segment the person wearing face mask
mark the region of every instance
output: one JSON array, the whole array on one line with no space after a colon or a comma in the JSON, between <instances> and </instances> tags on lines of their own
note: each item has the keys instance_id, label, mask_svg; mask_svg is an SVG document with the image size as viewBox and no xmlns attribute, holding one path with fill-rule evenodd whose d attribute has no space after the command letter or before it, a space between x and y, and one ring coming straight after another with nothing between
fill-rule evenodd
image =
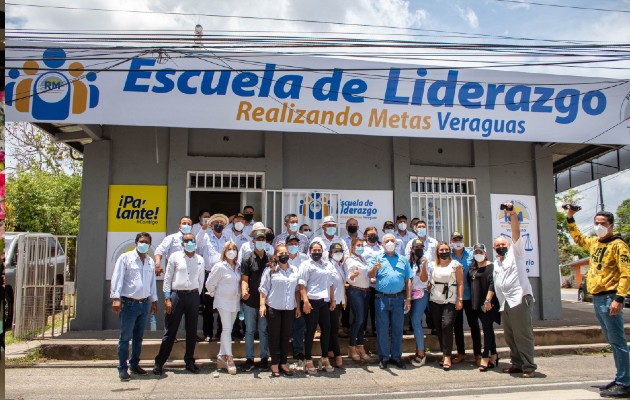
<instances>
[{"instance_id":1,"label":"person wearing face mask","mask_svg":"<svg viewBox=\"0 0 630 400\"><path fill-rule=\"evenodd\" d=\"M398 214L396 217L396 228L395 235L396 239L401 241L401 248L399 252L400 254L404 250L409 242L418 237L414 233L407 230L408 227L407 218L404 214Z\"/></svg>"},{"instance_id":2,"label":"person wearing face mask","mask_svg":"<svg viewBox=\"0 0 630 400\"><path fill-rule=\"evenodd\" d=\"M245 243L249 242L249 235L244 233L245 223L244 224L245 218L243 213L237 213L233 218L231 223L224 229L228 232L225 232L229 240L233 241L237 246L240 252L241 248ZM251 227L250 230L251 233Z\"/></svg>"},{"instance_id":3,"label":"person wearing face mask","mask_svg":"<svg viewBox=\"0 0 630 400\"><path fill-rule=\"evenodd\" d=\"M350 249L352 241L357 238L363 238L363 233L359 229L359 225L357 219L353 218L349 218L346 222L346 234L342 238L345 243L347 248Z\"/></svg>"},{"instance_id":4,"label":"person wearing face mask","mask_svg":"<svg viewBox=\"0 0 630 400\"><path fill-rule=\"evenodd\" d=\"M622 239L620 235L613 233L614 216L611 212L601 211L594 216L594 231L597 237L588 237L583 235L578 228L573 217L576 212L570 207L567 212L568 230L575 242L589 252L589 269L585 279L588 292L593 295L593 304L596 316L604 334L612 349L616 370L615 378L609 383L600 388L602 397L630 397L630 364L629 351L624 330L624 319L623 314L624 300L630 289L630 252L628 246Z\"/></svg>"},{"instance_id":5,"label":"person wearing face mask","mask_svg":"<svg viewBox=\"0 0 630 400\"><path fill-rule=\"evenodd\" d=\"M384 249L380 243L378 233L378 228L371 226L364 230L364 252L363 257L367 265L370 265L372 261L376 259L378 255L382 253ZM376 281L374 277L370 281L369 305L368 309L371 326L371 337L376 337L375 307L375 298L376 292L375 285ZM367 332L367 323L368 315L366 312L365 319L365 328Z\"/></svg>"},{"instance_id":6,"label":"person wearing face mask","mask_svg":"<svg viewBox=\"0 0 630 400\"><path fill-rule=\"evenodd\" d=\"M321 241L313 241L309 247L310 259L300 266L300 276L298 281L307 327L305 341L305 371L309 374L316 374L318 369L314 367L312 356L312 348L316 330L318 323L321 330L320 343L322 356L319 366L328 372L335 371L326 356L329 348L330 330L330 310L334 309L336 305L332 274L323 257L323 247Z\"/></svg>"},{"instance_id":7,"label":"person wearing face mask","mask_svg":"<svg viewBox=\"0 0 630 400\"><path fill-rule=\"evenodd\" d=\"M412 364L417 367L423 366L426 362L426 358L424 342L424 332L422 326L422 319L429 300L428 282L432 272L432 266L427 264L426 256L424 258L424 244L421 239L414 239L411 246L413 252L409 259L413 274L411 290L411 320L416 346L416 353L412 360Z\"/></svg>"},{"instance_id":8,"label":"person wearing face mask","mask_svg":"<svg viewBox=\"0 0 630 400\"><path fill-rule=\"evenodd\" d=\"M223 234L224 229L228 222L228 218L223 214L213 214L202 226L200 230L196 235L197 253L204 257L205 267L205 280L206 280L213 266L220 261L220 257L223 247L228 240L227 236ZM213 304L214 298L208 295L204 285L201 300L203 307L202 315L203 321L203 333L206 341L211 342L213 338L214 326L214 308ZM222 327L219 319L218 323L216 337L218 340Z\"/></svg>"},{"instance_id":9,"label":"person wearing face mask","mask_svg":"<svg viewBox=\"0 0 630 400\"><path fill-rule=\"evenodd\" d=\"M244 225L243 233L250 236L252 228L257 221L254 220L254 207L250 205L246 205L243 209Z\"/></svg>"},{"instance_id":10,"label":"person wearing face mask","mask_svg":"<svg viewBox=\"0 0 630 400\"><path fill-rule=\"evenodd\" d=\"M173 254L168 261L163 286L165 297L165 332L154 364L153 373L158 376L163 374L163 366L170 355L182 317L185 319L186 347L184 358L186 370L196 374L199 370L195 363L194 355L201 290L204 284L204 258L195 253L196 249L195 236L191 233L183 235L182 247L184 251Z\"/></svg>"},{"instance_id":11,"label":"person wearing face mask","mask_svg":"<svg viewBox=\"0 0 630 400\"><path fill-rule=\"evenodd\" d=\"M304 350L303 348L306 325L303 310L303 305L300 299L298 302L299 316L296 312L296 317L293 323L293 337L292 341L293 357L296 361L293 369L304 370ZM291 266L297 268L299 274L302 263L310 259L309 256L299 251L300 247L299 245L300 239L294 235L289 235L286 239L286 244L289 257L288 261Z\"/></svg>"},{"instance_id":12,"label":"person wearing face mask","mask_svg":"<svg viewBox=\"0 0 630 400\"><path fill-rule=\"evenodd\" d=\"M386 221L384 224L382 229L383 235L387 235L388 234L394 235L396 242L396 246L395 251L400 254L404 249L402 246L403 241L397 238L396 237L396 230L394 222L390 221ZM384 236L383 237L383 244L384 242Z\"/></svg>"},{"instance_id":13,"label":"person wearing face mask","mask_svg":"<svg viewBox=\"0 0 630 400\"><path fill-rule=\"evenodd\" d=\"M246 330L245 336L246 356L246 361L241 370L245 372L249 372L255 368L254 359L254 345L256 328L258 328L260 357L260 369L264 371L269 370L268 359L267 321L265 317L259 313L260 303L260 295L259 290L261 278L271 259L265 250L267 245L264 226L263 229L259 229L253 230L255 249L244 257L241 264L242 278L241 288L242 298L242 310L244 314Z\"/></svg>"},{"instance_id":14,"label":"person wearing face mask","mask_svg":"<svg viewBox=\"0 0 630 400\"><path fill-rule=\"evenodd\" d=\"M268 228L264 226L263 222L256 222L252 228L250 233L251 241L245 243L240 247L239 254L239 263L242 265L245 258L255 250L259 248L263 249L266 253L270 260L274 253L274 248L269 242L273 236L273 232ZM263 232L265 236L265 240L260 243L256 243L256 236L258 232Z\"/></svg>"},{"instance_id":15,"label":"person wearing face mask","mask_svg":"<svg viewBox=\"0 0 630 400\"><path fill-rule=\"evenodd\" d=\"M435 252L435 248L437 245L437 240L434 238L429 236L427 232L427 225L425 221L419 220L416 224L412 224L412 229L417 238L423 240L424 246L424 255L427 261L435 261L434 256ZM405 248L405 255L407 258L411 256L412 251L410 241Z\"/></svg>"},{"instance_id":16,"label":"person wearing face mask","mask_svg":"<svg viewBox=\"0 0 630 400\"><path fill-rule=\"evenodd\" d=\"M343 247L338 243L334 243L330 245L328 269L329 267L333 280L334 297L336 300L335 307L329 311L330 326L331 324L330 333L328 355L334 357L335 367L343 369L342 358L339 343L339 337L340 315L346 307L346 296L345 289L346 278L345 271L343 267L344 260Z\"/></svg>"},{"instance_id":17,"label":"person wearing face mask","mask_svg":"<svg viewBox=\"0 0 630 400\"><path fill-rule=\"evenodd\" d=\"M299 229L299 233L301 233L305 235L309 240L312 236L312 231L309 225L307 224L302 224ZM308 249L308 246L307 247Z\"/></svg>"},{"instance_id":18,"label":"person wearing face mask","mask_svg":"<svg viewBox=\"0 0 630 400\"><path fill-rule=\"evenodd\" d=\"M457 350L457 354L452 361L454 365L465 360L465 352L464 329L463 323L465 314L468 326L470 327L471 338L473 346L473 353L475 357L475 364L479 367L481 360L481 334L477 314L472 308L470 289L470 284L467 278L473 259L472 254L464 247L463 236L460 232L455 231L451 235L452 258L462 266L463 270L464 281L463 308L457 311L454 325L455 339Z\"/></svg>"},{"instance_id":19,"label":"person wearing face mask","mask_svg":"<svg viewBox=\"0 0 630 400\"><path fill-rule=\"evenodd\" d=\"M451 370L451 358L453 343L453 328L456 311L461 310L463 306L463 294L464 290L463 281L463 270L461 264L452 259L451 249L448 243L442 241L437 244L435 257L436 261L430 263L430 267L432 271L430 278L431 285L429 303L433 319L443 356L442 366L445 371Z\"/></svg>"},{"instance_id":20,"label":"person wearing face mask","mask_svg":"<svg viewBox=\"0 0 630 400\"><path fill-rule=\"evenodd\" d=\"M205 285L209 295L215 298L214 305L218 311L222 323L227 327L231 326L236 319L240 308L241 269L237 261L238 248L235 243L230 241L225 244L221 252L221 256L220 260L212 269L206 281ZM220 351L217 357L217 368L225 368L229 374L236 374L237 370L233 358L231 333L229 329L225 329L221 332L220 347Z\"/></svg>"},{"instance_id":21,"label":"person wearing face mask","mask_svg":"<svg viewBox=\"0 0 630 400\"><path fill-rule=\"evenodd\" d=\"M500 313L498 312L499 306L497 298L494 294L493 265L487 258L486 248L484 244L476 244L473 249L474 260L471 265L467 278L470 284L471 303L472 309L476 311L478 316L482 323L484 344L482 359L479 366L479 371L484 372L498 365L499 358L497 352L494 328L493 324L496 323L500 324Z\"/></svg>"},{"instance_id":22,"label":"person wearing face mask","mask_svg":"<svg viewBox=\"0 0 630 400\"><path fill-rule=\"evenodd\" d=\"M531 313L534 301L532 288L527 275L527 269L525 263L525 256L524 241L520 234L520 223L518 215L512 203L504 203L507 210L503 211L509 215L511 226L512 243L504 236L497 237L494 241L494 249L497 255L494 261L493 281L502 316L505 340L510 349L511 366L503 369L502 372L511 374L522 373L523 378L533 378L537 367L534 361L534 338Z\"/></svg>"},{"instance_id":23,"label":"person wearing face mask","mask_svg":"<svg viewBox=\"0 0 630 400\"><path fill-rule=\"evenodd\" d=\"M308 250L308 245L309 241L308 237L303 234L299 232L298 223L298 216L292 213L288 214L284 217L284 223L285 229L283 232L276 236L273 245L274 249L278 244L285 243L286 245L287 238L290 236L294 236L298 238L300 247L299 250L301 253L306 254Z\"/></svg>"},{"instance_id":24,"label":"person wearing face mask","mask_svg":"<svg viewBox=\"0 0 630 400\"><path fill-rule=\"evenodd\" d=\"M133 373L139 375L147 375L146 371L139 366L143 337L149 313L155 315L157 311L157 301L155 263L147 254L151 245L151 237L149 233L141 232L135 238L136 249L122 254L117 260L112 274L110 296L112 300L112 311L118 314L120 322L120 333L118 345L118 358L119 362L117 367L120 381L130 381L128 369ZM131 357L129 360L129 344L132 340L132 348Z\"/></svg>"},{"instance_id":25,"label":"person wearing face mask","mask_svg":"<svg viewBox=\"0 0 630 400\"><path fill-rule=\"evenodd\" d=\"M209 220L210 216L210 211L206 209L204 209L199 211L198 216L197 222L193 225L192 230L193 235L197 235L200 230L201 230L203 225Z\"/></svg>"},{"instance_id":26,"label":"person wearing face mask","mask_svg":"<svg viewBox=\"0 0 630 400\"><path fill-rule=\"evenodd\" d=\"M379 368L385 369L390 361L402 369L407 368L402 358L403 326L404 314L410 311L411 303L411 284L412 272L409 261L395 251L397 245L395 235L386 233L383 238L385 251L371 262L368 276L376 278L376 297L375 301L378 351L379 355ZM390 328L391 330L391 342L390 339Z\"/></svg>"},{"instance_id":27,"label":"person wearing face mask","mask_svg":"<svg viewBox=\"0 0 630 400\"><path fill-rule=\"evenodd\" d=\"M325 216L321 225L323 234L312 239L311 244L315 242L320 242L322 246L323 252L323 257L325 261L328 261L329 248L332 243L338 243L342 245L343 249L344 257L349 256L348 248L343 240L338 234L337 224L335 220L334 216Z\"/></svg>"},{"instance_id":28,"label":"person wearing face mask","mask_svg":"<svg viewBox=\"0 0 630 400\"><path fill-rule=\"evenodd\" d=\"M364 252L364 242L361 238L357 238L352 241L350 249L351 256L346 259L343 265L348 284L347 293L347 301L353 315L353 321L350 329L348 350L350 358L355 361L367 361L371 358L367 354L364 347L365 327L369 305L370 279L368 275L369 268L363 256Z\"/></svg>"},{"instance_id":29,"label":"person wearing face mask","mask_svg":"<svg viewBox=\"0 0 630 400\"><path fill-rule=\"evenodd\" d=\"M259 314L267 319L269 331L268 338L271 357L271 365L272 377L279 377L281 372L287 376L292 376L293 372L287 365L289 342L292 335L294 319L302 314L299 307L300 293L298 289L299 269L289 263L289 253L285 244L278 244L276 248L271 264L263 274L259 288L260 296L260 305Z\"/></svg>"},{"instance_id":30,"label":"person wearing face mask","mask_svg":"<svg viewBox=\"0 0 630 400\"><path fill-rule=\"evenodd\" d=\"M178 228L178 232L167 236L163 240L157 247L154 253L155 265L155 272L157 277L163 273L162 263L162 259L165 258L167 263L170 256L175 253L183 251L182 242L183 235L192 232L192 220L187 216L181 218Z\"/></svg>"}]
</instances>

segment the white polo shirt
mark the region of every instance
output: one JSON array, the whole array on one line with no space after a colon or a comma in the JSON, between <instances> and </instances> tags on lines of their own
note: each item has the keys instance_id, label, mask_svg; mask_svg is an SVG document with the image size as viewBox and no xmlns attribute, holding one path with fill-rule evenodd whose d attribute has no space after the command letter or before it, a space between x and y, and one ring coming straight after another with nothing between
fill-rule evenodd
<instances>
[{"instance_id":1,"label":"white polo shirt","mask_svg":"<svg viewBox=\"0 0 630 400\"><path fill-rule=\"evenodd\" d=\"M522 303L522 298L527 295L533 295L532 288L527 273L525 262L525 253L522 235L516 242L512 242L502 263L497 256L494 262L494 271L493 276L494 280L495 292L500 305L500 311L504 311L505 301L512 309Z\"/></svg>"}]
</instances>

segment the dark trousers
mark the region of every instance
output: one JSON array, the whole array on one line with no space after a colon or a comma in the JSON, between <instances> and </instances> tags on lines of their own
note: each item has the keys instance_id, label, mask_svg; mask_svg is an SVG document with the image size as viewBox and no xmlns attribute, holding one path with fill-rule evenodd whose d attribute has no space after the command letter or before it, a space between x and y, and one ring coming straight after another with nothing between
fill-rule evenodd
<instances>
[{"instance_id":1,"label":"dark trousers","mask_svg":"<svg viewBox=\"0 0 630 400\"><path fill-rule=\"evenodd\" d=\"M200 298L198 292L180 293L173 291L171 297L172 308L170 314L166 314L165 321L165 333L162 340L158 354L155 359L155 363L160 366L164 364L170 355L182 317L185 317L186 343L186 348L184 360L187 365L195 362L194 353L196 341L198 313Z\"/></svg>"},{"instance_id":2,"label":"dark trousers","mask_svg":"<svg viewBox=\"0 0 630 400\"><path fill-rule=\"evenodd\" d=\"M345 308L340 311L341 315L341 326L344 328L350 328L351 324L350 323L350 315L351 311L349 306Z\"/></svg>"},{"instance_id":3,"label":"dark trousers","mask_svg":"<svg viewBox=\"0 0 630 400\"><path fill-rule=\"evenodd\" d=\"M491 355L497 354L495 335L494 328L493 324L496 319L496 315L498 312L496 305L490 311L484 312L478 309L477 313L482 324L483 334L483 348L482 357L487 358Z\"/></svg>"},{"instance_id":4,"label":"dark trousers","mask_svg":"<svg viewBox=\"0 0 630 400\"><path fill-rule=\"evenodd\" d=\"M440 304L430 301L431 312L433 319L434 328L436 329L441 349L444 356L450 357L452 353L453 341L453 330L456 310L455 309L455 305L451 303Z\"/></svg>"},{"instance_id":5,"label":"dark trousers","mask_svg":"<svg viewBox=\"0 0 630 400\"><path fill-rule=\"evenodd\" d=\"M368 312L365 313L365 321L364 326L366 331L367 330L367 326L368 316L369 316L371 324L371 330L376 333L375 308L375 301L376 289L372 287L370 287L369 298L369 303Z\"/></svg>"},{"instance_id":6,"label":"dark trousers","mask_svg":"<svg viewBox=\"0 0 630 400\"><path fill-rule=\"evenodd\" d=\"M326 357L329 346L330 330L330 314L329 312L330 302L327 302L322 299L316 300L309 300L312 307L311 313L305 314L307 328L305 342L305 360L312 360L312 347L317 326L319 323L320 331L320 341L322 357Z\"/></svg>"},{"instance_id":7,"label":"dark trousers","mask_svg":"<svg viewBox=\"0 0 630 400\"><path fill-rule=\"evenodd\" d=\"M272 365L283 364L287 363L289 344L293 331L293 324L295 317L295 310L278 310L271 307L267 306L267 316L266 314L268 333L268 342Z\"/></svg>"},{"instance_id":8,"label":"dark trousers","mask_svg":"<svg viewBox=\"0 0 630 400\"><path fill-rule=\"evenodd\" d=\"M463 318L465 313L468 326L470 327L471 337L473 345L473 354L476 356L481 355L481 333L477 313L478 312L472 309L472 300L464 300L462 310L456 311L455 323L454 324L455 340L458 354L463 355L465 354L465 346L464 335Z\"/></svg>"},{"instance_id":9,"label":"dark trousers","mask_svg":"<svg viewBox=\"0 0 630 400\"><path fill-rule=\"evenodd\" d=\"M201 303L203 306L202 316L203 324L203 333L204 337L208 337L212 338L213 336L214 321L213 302L214 298L207 295L207 290L204 285L201 296ZM209 274L207 270L205 273L204 283L206 281Z\"/></svg>"},{"instance_id":10,"label":"dark trousers","mask_svg":"<svg viewBox=\"0 0 630 400\"><path fill-rule=\"evenodd\" d=\"M330 334L328 351L332 351L335 357L341 355L340 349L338 332L339 326L340 314L343 314L343 305L338 304L333 311L329 311L330 327Z\"/></svg>"},{"instance_id":11,"label":"dark trousers","mask_svg":"<svg viewBox=\"0 0 630 400\"><path fill-rule=\"evenodd\" d=\"M303 301L300 301L300 306L301 314L299 318L295 318L293 325L293 357L298 360L304 360L304 343L306 326L305 317L303 311Z\"/></svg>"}]
</instances>

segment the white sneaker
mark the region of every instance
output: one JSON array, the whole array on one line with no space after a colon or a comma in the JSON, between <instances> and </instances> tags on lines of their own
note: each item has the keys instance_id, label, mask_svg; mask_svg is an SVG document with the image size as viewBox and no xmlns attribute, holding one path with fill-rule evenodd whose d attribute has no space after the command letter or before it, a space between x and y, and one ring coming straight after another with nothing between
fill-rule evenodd
<instances>
[{"instance_id":1,"label":"white sneaker","mask_svg":"<svg viewBox=\"0 0 630 400\"><path fill-rule=\"evenodd\" d=\"M426 364L426 355L422 357L416 356L411 360L412 365L416 367L420 367Z\"/></svg>"}]
</instances>

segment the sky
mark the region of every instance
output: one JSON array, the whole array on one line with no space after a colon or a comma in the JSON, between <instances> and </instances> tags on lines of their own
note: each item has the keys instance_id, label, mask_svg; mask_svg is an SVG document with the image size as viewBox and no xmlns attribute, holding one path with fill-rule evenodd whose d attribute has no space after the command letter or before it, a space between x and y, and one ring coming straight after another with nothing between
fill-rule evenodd
<instances>
[{"instance_id":1,"label":"sky","mask_svg":"<svg viewBox=\"0 0 630 400\"><path fill-rule=\"evenodd\" d=\"M408 36L414 40L461 41L488 43L547 43L551 40L595 41L607 43L630 43L630 0L602 0L595 2L588 0L513 0L316 0L238 0L234 1L203 0L104 0L78 1L13 0L6 4L6 27L9 33L14 29L52 29L68 31L81 29L118 30L124 29L137 30L149 29L193 31L195 24L201 24L206 32L214 30L281 30L289 32L353 32L362 37L378 37L383 33L413 34L426 36ZM586 68L550 67L516 67L508 70L623 79L629 79L630 64L630 60L614 63L615 69L607 68L613 64L591 64ZM604 178L604 201L608 209L614 211L623 200L630 197L630 173L624 172ZM598 201L598 186L589 182L581 187L584 209L578 216L578 224L583 228L589 227ZM213 17L201 14L216 14L226 16L250 16L340 22L353 24L394 26L408 29L390 29L290 21L275 21ZM9 3L112 9L189 13L194 15L146 14L24 7ZM486 39L463 39L444 32L452 32L494 36ZM538 5L531 3L542 3L564 6L607 9L616 11L600 11ZM499 40L496 36L539 40ZM448 64L456 68L459 64L456 59Z\"/></svg>"}]
</instances>

